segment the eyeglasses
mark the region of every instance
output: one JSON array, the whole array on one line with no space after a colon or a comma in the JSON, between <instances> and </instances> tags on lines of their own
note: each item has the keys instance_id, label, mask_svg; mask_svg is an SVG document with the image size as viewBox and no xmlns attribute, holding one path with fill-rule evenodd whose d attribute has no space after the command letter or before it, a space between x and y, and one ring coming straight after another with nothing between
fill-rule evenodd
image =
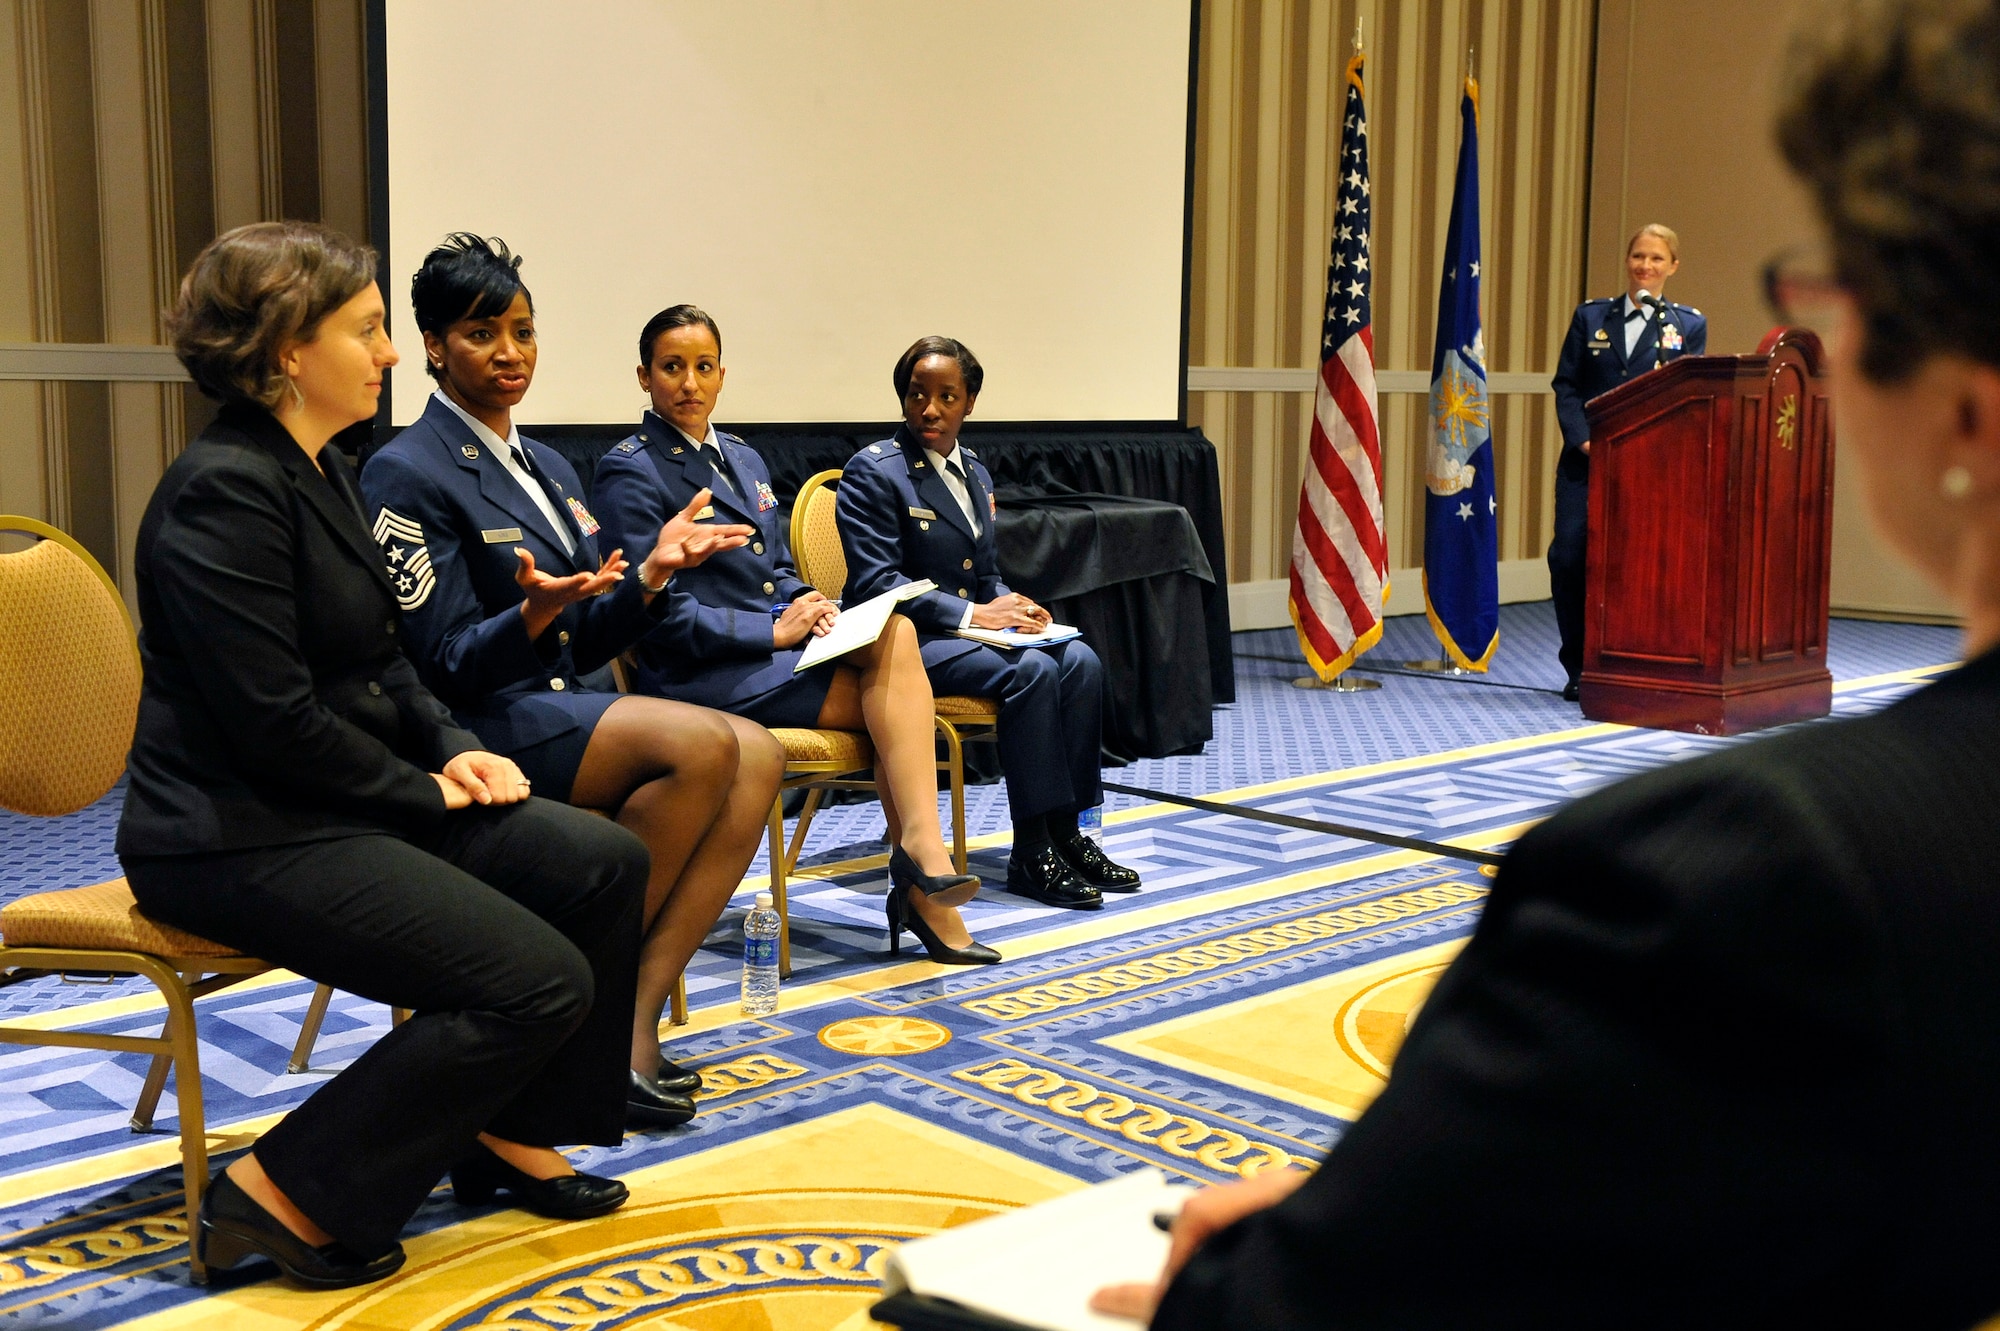
<instances>
[{"instance_id":1,"label":"eyeglasses","mask_svg":"<svg viewBox=\"0 0 2000 1331\"><path fill-rule=\"evenodd\" d=\"M1829 349L1842 324L1849 300L1847 289L1834 274L1829 257L1819 247L1796 247L1782 251L1767 261L1762 269L1763 294L1767 304L1782 324L1813 331Z\"/></svg>"}]
</instances>

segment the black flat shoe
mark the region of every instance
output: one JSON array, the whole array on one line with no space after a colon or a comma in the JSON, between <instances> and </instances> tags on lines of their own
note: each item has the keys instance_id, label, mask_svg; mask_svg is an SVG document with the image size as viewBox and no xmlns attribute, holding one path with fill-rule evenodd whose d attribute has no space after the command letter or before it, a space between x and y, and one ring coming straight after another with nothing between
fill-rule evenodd
<instances>
[{"instance_id":1,"label":"black flat shoe","mask_svg":"<svg viewBox=\"0 0 2000 1331\"><path fill-rule=\"evenodd\" d=\"M892 956L900 954L900 933L905 927L913 932L924 946L931 962L949 965L982 965L996 963L1002 959L998 952L974 942L963 948L953 948L944 944L926 922L909 906L906 885L893 886L885 904Z\"/></svg>"},{"instance_id":2,"label":"black flat shoe","mask_svg":"<svg viewBox=\"0 0 2000 1331\"><path fill-rule=\"evenodd\" d=\"M933 903L954 908L964 904L975 896L982 882L976 875L949 874L928 876L919 872L914 862L898 845L891 850L889 869L892 886L906 887L920 892Z\"/></svg>"},{"instance_id":3,"label":"black flat shoe","mask_svg":"<svg viewBox=\"0 0 2000 1331\"><path fill-rule=\"evenodd\" d=\"M1141 882L1140 874L1111 860L1092 838L1078 833L1070 838L1056 842L1061 857L1081 879L1102 891L1128 893L1137 891Z\"/></svg>"},{"instance_id":4,"label":"black flat shoe","mask_svg":"<svg viewBox=\"0 0 2000 1331\"><path fill-rule=\"evenodd\" d=\"M673 1128L688 1122L695 1115L695 1103L689 1094L666 1089L634 1070L630 1075L628 1090L627 1125L638 1128Z\"/></svg>"},{"instance_id":5,"label":"black flat shoe","mask_svg":"<svg viewBox=\"0 0 2000 1331\"><path fill-rule=\"evenodd\" d=\"M1580 682L1572 680L1565 684L1561 694L1564 701L1571 702L1580 702Z\"/></svg>"},{"instance_id":6,"label":"black flat shoe","mask_svg":"<svg viewBox=\"0 0 2000 1331\"><path fill-rule=\"evenodd\" d=\"M193 1252L210 1271L229 1270L252 1257L263 1257L276 1264L285 1277L315 1290L341 1288L377 1281L393 1273L404 1264L406 1254L399 1243L374 1259L364 1259L339 1242L316 1248L292 1233L223 1172L216 1175L204 1195L193 1239Z\"/></svg>"},{"instance_id":7,"label":"black flat shoe","mask_svg":"<svg viewBox=\"0 0 2000 1331\"><path fill-rule=\"evenodd\" d=\"M522 1208L551 1219L576 1220L603 1215L622 1206L630 1194L621 1180L577 1173L546 1179L533 1178L500 1158L484 1145L478 1145L473 1154L453 1167L450 1175L456 1200L466 1206L480 1206L492 1201L497 1190L506 1190Z\"/></svg>"},{"instance_id":8,"label":"black flat shoe","mask_svg":"<svg viewBox=\"0 0 2000 1331\"><path fill-rule=\"evenodd\" d=\"M703 1082L699 1073L677 1064L662 1054L660 1058L659 1069L653 1080L660 1089L692 1097Z\"/></svg>"},{"instance_id":9,"label":"black flat shoe","mask_svg":"<svg viewBox=\"0 0 2000 1331\"><path fill-rule=\"evenodd\" d=\"M1074 871L1053 845L1048 845L1026 856L1018 849L1010 856L1007 885L1009 891L1035 899L1049 905L1071 909L1088 910L1102 908L1102 898L1098 889L1085 881Z\"/></svg>"}]
</instances>

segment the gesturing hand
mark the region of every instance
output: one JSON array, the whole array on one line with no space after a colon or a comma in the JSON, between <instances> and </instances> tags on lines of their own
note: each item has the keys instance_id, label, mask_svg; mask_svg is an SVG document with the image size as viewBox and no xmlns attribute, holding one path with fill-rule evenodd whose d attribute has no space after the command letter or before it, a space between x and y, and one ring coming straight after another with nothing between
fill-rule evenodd
<instances>
[{"instance_id":1,"label":"gesturing hand","mask_svg":"<svg viewBox=\"0 0 2000 1331\"><path fill-rule=\"evenodd\" d=\"M1048 612L1029 599L1017 593L1009 593L990 602L974 605L971 626L992 630L1019 629L1037 633L1048 626L1051 618Z\"/></svg>"},{"instance_id":2,"label":"gesturing hand","mask_svg":"<svg viewBox=\"0 0 2000 1331\"><path fill-rule=\"evenodd\" d=\"M514 551L520 561L514 579L526 594L521 610L531 640L539 638L567 605L604 593L620 581L628 565L621 551L615 550L605 559L595 573L582 572L558 578L537 569L532 552L517 546Z\"/></svg>"},{"instance_id":3,"label":"gesturing hand","mask_svg":"<svg viewBox=\"0 0 2000 1331\"><path fill-rule=\"evenodd\" d=\"M1168 1286L1207 1238L1248 1215L1274 1205L1295 1191L1310 1175L1304 1170L1270 1170L1241 1182L1202 1189L1190 1197L1172 1226L1170 1253L1157 1283L1112 1285L1099 1289L1090 1300L1092 1310L1149 1323Z\"/></svg>"},{"instance_id":4,"label":"gesturing hand","mask_svg":"<svg viewBox=\"0 0 2000 1331\"><path fill-rule=\"evenodd\" d=\"M746 545L755 531L749 525L700 522L694 516L711 503L712 491L705 488L696 494L687 506L663 525L653 551L642 564L641 575L645 586L660 587L677 570L697 566L716 552Z\"/></svg>"},{"instance_id":5,"label":"gesturing hand","mask_svg":"<svg viewBox=\"0 0 2000 1331\"><path fill-rule=\"evenodd\" d=\"M511 759L489 752L476 750L458 754L445 765L443 777L459 786L470 801L485 805L504 805L519 802L529 797L531 786L522 771Z\"/></svg>"},{"instance_id":6,"label":"gesturing hand","mask_svg":"<svg viewBox=\"0 0 2000 1331\"><path fill-rule=\"evenodd\" d=\"M839 613L838 606L816 591L810 591L793 601L774 624L774 648L785 649L796 645L808 635L823 636L830 630Z\"/></svg>"}]
</instances>

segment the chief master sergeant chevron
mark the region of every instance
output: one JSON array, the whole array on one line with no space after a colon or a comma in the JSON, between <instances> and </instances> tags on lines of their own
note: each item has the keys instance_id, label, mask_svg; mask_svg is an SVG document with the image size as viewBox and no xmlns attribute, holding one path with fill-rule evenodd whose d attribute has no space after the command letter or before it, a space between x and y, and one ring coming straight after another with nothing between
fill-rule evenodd
<instances>
[{"instance_id":1,"label":"chief master sergeant chevron","mask_svg":"<svg viewBox=\"0 0 2000 1331\"><path fill-rule=\"evenodd\" d=\"M1554 536L1547 555L1553 599L1561 638L1560 659L1567 677L1563 698L1576 701L1583 663L1590 440L1584 405L1593 398L1673 358L1706 351L1706 322L1699 310L1662 299L1663 284L1678 268L1678 236L1671 228L1654 222L1637 230L1626 247L1627 296L1586 301L1576 309L1552 381L1563 442L1555 484Z\"/></svg>"}]
</instances>

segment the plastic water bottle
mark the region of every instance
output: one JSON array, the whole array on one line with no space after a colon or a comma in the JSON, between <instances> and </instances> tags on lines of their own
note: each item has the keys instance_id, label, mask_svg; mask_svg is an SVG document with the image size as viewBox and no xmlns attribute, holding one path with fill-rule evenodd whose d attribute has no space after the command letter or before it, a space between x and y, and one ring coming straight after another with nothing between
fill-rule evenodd
<instances>
[{"instance_id":1,"label":"plastic water bottle","mask_svg":"<svg viewBox=\"0 0 2000 1331\"><path fill-rule=\"evenodd\" d=\"M779 973L779 940L781 921L770 892L759 892L745 922L744 957L741 985L741 1010L745 1015L756 1016L770 1015L777 1010L780 980Z\"/></svg>"},{"instance_id":2,"label":"plastic water bottle","mask_svg":"<svg viewBox=\"0 0 2000 1331\"><path fill-rule=\"evenodd\" d=\"M1101 838L1102 816L1102 805L1098 805L1080 811L1077 817L1078 830L1085 836L1097 839Z\"/></svg>"}]
</instances>

